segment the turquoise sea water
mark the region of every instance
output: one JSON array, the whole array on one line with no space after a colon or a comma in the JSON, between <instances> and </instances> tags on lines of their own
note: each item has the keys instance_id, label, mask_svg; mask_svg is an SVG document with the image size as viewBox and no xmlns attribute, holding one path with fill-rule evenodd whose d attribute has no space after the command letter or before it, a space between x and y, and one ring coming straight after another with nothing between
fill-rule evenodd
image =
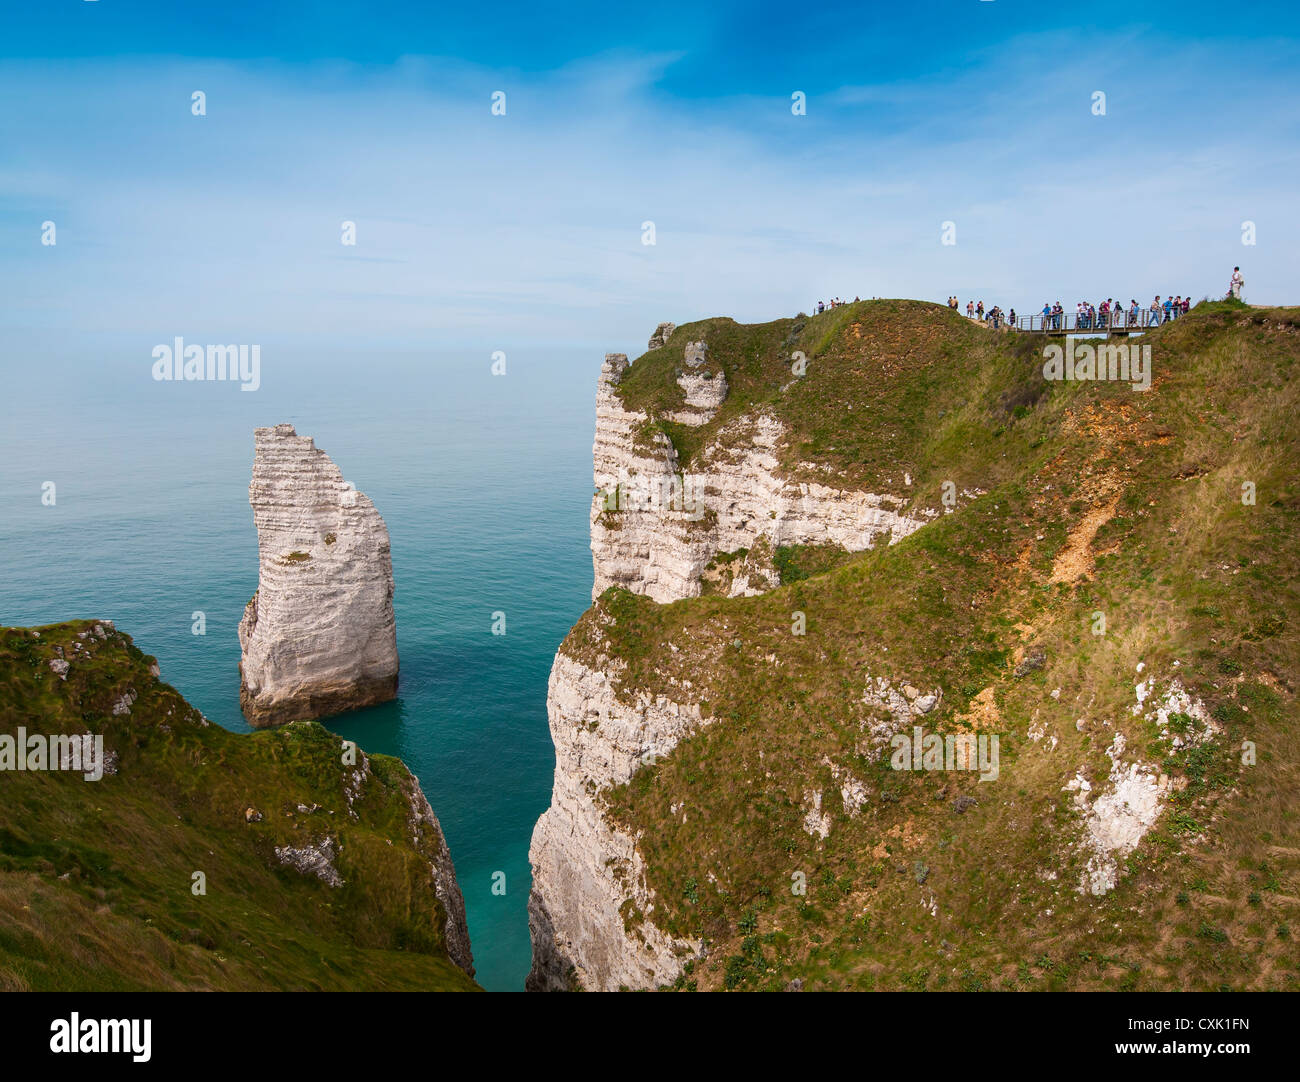
<instances>
[{"instance_id":1,"label":"turquoise sea water","mask_svg":"<svg viewBox=\"0 0 1300 1082\"><path fill-rule=\"evenodd\" d=\"M315 440L382 513L391 536L401 674L398 701L329 720L327 726L369 751L399 755L416 774L445 830L464 895L478 978L487 989L520 989L529 965L526 901L530 882L527 852L532 826L549 801L554 760L545 711L546 682L555 649L590 601L591 567L587 533L594 392L600 357L587 351L510 352L507 375L493 377L488 356L301 355L263 346L261 389L243 393L236 384L153 382L149 342L29 365L5 362L6 401L0 410L0 623L25 625L85 617L108 618L160 661L162 676L217 724L248 732L239 709L237 623L257 584L256 534L247 497L255 427L288 421ZM492 613L506 613L506 635L491 635ZM493 872L506 873L506 895L491 894ZM45 481L55 482L56 506L41 505ZM196 611L206 615L206 635L191 634Z\"/></svg>"}]
</instances>

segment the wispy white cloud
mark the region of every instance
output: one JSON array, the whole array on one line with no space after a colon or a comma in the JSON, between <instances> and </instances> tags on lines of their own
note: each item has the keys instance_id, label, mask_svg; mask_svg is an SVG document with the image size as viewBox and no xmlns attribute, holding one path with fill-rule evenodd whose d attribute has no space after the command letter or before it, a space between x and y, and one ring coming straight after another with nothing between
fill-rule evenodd
<instances>
[{"instance_id":1,"label":"wispy white cloud","mask_svg":"<svg viewBox=\"0 0 1300 1082\"><path fill-rule=\"evenodd\" d=\"M1234 262L1247 266L1252 300L1296 301L1295 136L1277 118L1297 115L1297 90L1278 76L1272 51L1232 62L1229 107L1203 108L1222 88L1188 63L1202 54L1166 55L1139 69L1081 58L1044 64L1027 49L992 55L978 72L952 72L911 86L848 86L810 102L807 117L791 116L787 97L669 101L655 87L677 56L607 56L530 76L415 56L389 68L165 61L0 66L0 95L34 104L0 120L0 282L17 328L56 326L63 335L115 332L153 341L181 332L247 340L284 334L310 341L494 348L522 342L591 344L636 350L656 321L727 313L742 319L770 319L834 294L945 297L951 292L1029 309L1056 297L1220 291ZM1092 89L1107 89L1108 115L1094 118L1088 109ZM58 222L58 247L40 247L40 221ZM1258 247L1240 246L1240 221L1257 222ZM207 92L208 116L190 116L190 91ZM355 249L338 243L344 219L358 223ZM489 94L507 91L507 116L490 115ZM942 222L956 222L957 246L939 244ZM641 223L654 221L657 244L641 245Z\"/></svg>"}]
</instances>

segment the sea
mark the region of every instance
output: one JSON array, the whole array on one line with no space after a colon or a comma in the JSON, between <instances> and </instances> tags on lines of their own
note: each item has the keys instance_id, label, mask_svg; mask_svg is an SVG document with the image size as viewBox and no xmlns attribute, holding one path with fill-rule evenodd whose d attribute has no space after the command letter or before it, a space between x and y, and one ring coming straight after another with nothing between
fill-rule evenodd
<instances>
[{"instance_id":1,"label":"sea","mask_svg":"<svg viewBox=\"0 0 1300 1082\"><path fill-rule=\"evenodd\" d=\"M281 343L261 346L259 388L245 392L237 381L155 381L150 342L115 340L101 348L62 353L33 346L33 358L4 358L0 435L0 625L32 625L78 618L109 619L159 660L162 676L212 721L238 732L250 731L240 712L237 624L257 585L257 540L248 499L254 428L288 422L328 453L346 478L373 501L390 530L401 672L397 701L324 720L326 726L367 751L399 756L417 776L444 829L464 896L478 980L488 990L521 990L530 960L526 905L531 880L527 854L532 827L549 802L554 762L545 705L548 674L556 649L590 601L592 572L588 533L595 386L602 356L588 349L511 350L504 364L483 352L315 351Z\"/></svg>"}]
</instances>

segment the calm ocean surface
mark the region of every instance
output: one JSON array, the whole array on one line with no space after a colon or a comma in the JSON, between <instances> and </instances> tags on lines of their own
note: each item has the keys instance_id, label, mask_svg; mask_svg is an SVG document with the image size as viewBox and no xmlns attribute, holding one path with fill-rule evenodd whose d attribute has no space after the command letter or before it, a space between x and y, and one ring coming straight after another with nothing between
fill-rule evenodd
<instances>
[{"instance_id":1,"label":"calm ocean surface","mask_svg":"<svg viewBox=\"0 0 1300 1082\"><path fill-rule=\"evenodd\" d=\"M545 711L546 682L555 649L589 602L592 574L587 533L595 388L601 355L593 350L510 352L506 376L492 377L488 356L294 355L263 345L261 389L250 394L229 383L155 383L149 374L151 342L27 365L5 358L0 441L0 623L24 625L87 617L108 618L160 661L162 676L212 720L236 731L248 731L238 705L238 619L257 586L256 534L247 498L255 427L289 421L328 453L349 481L373 500L391 532L401 673L398 701L330 720L326 725L366 750L400 756L417 776L446 832L465 899L478 978L489 990L520 990L530 963L526 903L530 882L527 852L532 826L549 801L554 760ZM507 635L491 635L493 611L506 612ZM56 482L57 504L41 505L45 481ZM506 873L506 895L491 894L493 872ZM206 613L206 635L190 632L195 611Z\"/></svg>"}]
</instances>

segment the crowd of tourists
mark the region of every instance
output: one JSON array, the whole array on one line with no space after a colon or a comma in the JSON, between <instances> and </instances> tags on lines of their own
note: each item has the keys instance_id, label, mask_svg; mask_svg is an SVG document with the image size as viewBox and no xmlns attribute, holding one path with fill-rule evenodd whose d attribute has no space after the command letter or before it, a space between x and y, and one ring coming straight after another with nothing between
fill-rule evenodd
<instances>
[{"instance_id":1,"label":"crowd of tourists","mask_svg":"<svg viewBox=\"0 0 1300 1082\"><path fill-rule=\"evenodd\" d=\"M966 307L966 314L968 318L984 322L990 327L995 330L1005 325L1015 328L1017 316L1014 308L1010 309L1009 313L1003 311L1000 307L995 305L986 309L982 300L978 301L968 301ZM957 296L950 296L948 300L948 306L954 310L961 310Z\"/></svg>"},{"instance_id":2,"label":"crowd of tourists","mask_svg":"<svg viewBox=\"0 0 1300 1082\"><path fill-rule=\"evenodd\" d=\"M1081 300L1076 303L1073 328L1068 324L1065 310L1061 302L1045 303L1040 313L1041 323L1037 328L1030 316L1026 329L1098 331L1105 330L1155 327L1189 313L1192 303L1189 295L1167 296L1156 295L1148 307L1133 299L1126 306L1120 301L1110 297L1098 304ZM996 331L1004 326L1017 330L1017 313L1013 307L1006 313L997 304L986 308L983 300L969 300L965 306L965 314L969 319L982 322ZM1227 295L1240 301L1244 281L1239 267L1234 267ZM827 302L818 300L816 307L817 314L851 303L836 297ZM947 299L947 306L956 312L961 310L959 299L954 295Z\"/></svg>"},{"instance_id":3,"label":"crowd of tourists","mask_svg":"<svg viewBox=\"0 0 1300 1082\"><path fill-rule=\"evenodd\" d=\"M816 307L817 314L821 314L825 311L842 306L851 302L844 301L836 297L828 302L818 301ZM855 297L853 303L857 303L861 298Z\"/></svg>"},{"instance_id":4,"label":"crowd of tourists","mask_svg":"<svg viewBox=\"0 0 1300 1082\"><path fill-rule=\"evenodd\" d=\"M1172 321L1189 312L1192 304L1190 296L1156 296L1148 307L1132 298L1126 307L1122 301L1110 297L1098 305L1088 301L1077 301L1073 329L1088 331L1153 327ZM1014 330L1018 325L1014 307L1004 316L999 306L986 307L981 300L966 302L965 316L996 329L1005 324ZM1055 304L1045 303L1041 311L1041 330L1071 330L1063 305L1058 300ZM1234 267L1226 297L1240 300L1244 282L1240 267ZM949 308L960 312L960 302L956 296L949 296L947 303ZM1028 320L1027 329L1038 330L1032 317Z\"/></svg>"},{"instance_id":5,"label":"crowd of tourists","mask_svg":"<svg viewBox=\"0 0 1300 1082\"><path fill-rule=\"evenodd\" d=\"M1087 301L1077 301L1073 327L1079 330L1104 330L1110 328L1153 327L1177 318L1191 310L1190 296L1156 296L1147 308L1133 298L1127 306L1111 297L1097 304ZM965 312L968 318L985 323L995 331L1005 324L1014 330L1018 325L1015 308L1006 313L997 305L985 308L984 301L967 301ZM1040 314L1043 328L1057 330L1067 327L1064 306L1059 302L1044 304ZM948 307L960 311L960 303L954 295L948 299Z\"/></svg>"},{"instance_id":6,"label":"crowd of tourists","mask_svg":"<svg viewBox=\"0 0 1300 1082\"><path fill-rule=\"evenodd\" d=\"M1076 304L1075 328L1081 330L1099 330L1115 327L1154 327L1177 318L1190 310L1191 304L1190 297L1156 295L1148 308L1144 307L1135 299L1131 299L1127 307L1120 301L1110 298L1098 305L1083 300ZM1060 330L1064 322L1064 309L1059 301L1054 304L1044 304L1041 314L1044 326Z\"/></svg>"}]
</instances>

